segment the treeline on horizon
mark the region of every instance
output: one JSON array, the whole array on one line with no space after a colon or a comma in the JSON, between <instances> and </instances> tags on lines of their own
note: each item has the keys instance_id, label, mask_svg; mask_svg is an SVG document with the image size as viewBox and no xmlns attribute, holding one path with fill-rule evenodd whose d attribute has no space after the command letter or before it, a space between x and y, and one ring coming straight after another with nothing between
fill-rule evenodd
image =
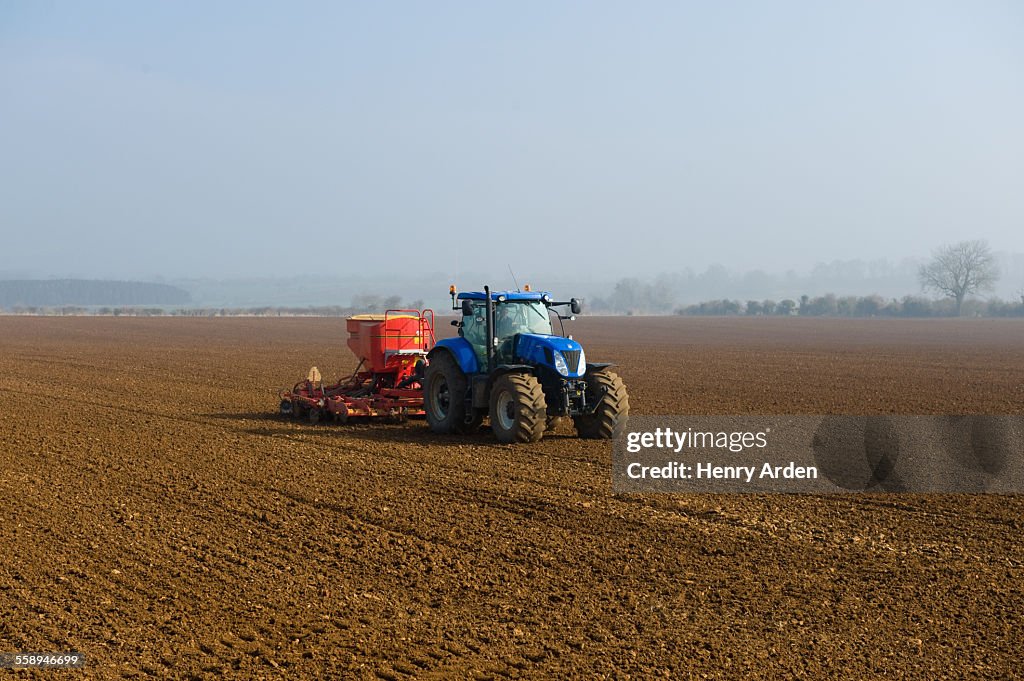
<instances>
[{"instance_id":1,"label":"treeline on horizon","mask_svg":"<svg viewBox=\"0 0 1024 681\"><path fill-rule=\"evenodd\" d=\"M726 299L706 301L676 309L674 314L688 316L806 316L829 317L893 317L906 318L957 317L956 304L952 299L933 300L918 296L907 295L900 299L885 299L880 296L838 296L831 294L817 297L802 296L798 302L788 298L783 300L743 301ZM1024 294L1020 302L1010 302L995 298L987 300L972 299L964 302L962 316L983 317L1024 317Z\"/></svg>"},{"instance_id":2,"label":"treeline on horizon","mask_svg":"<svg viewBox=\"0 0 1024 681\"><path fill-rule=\"evenodd\" d=\"M172 308L150 307L89 307L69 306L47 307L31 307L18 306L8 309L9 314L33 316L60 316L169 317L249 317L253 316L274 317L306 316L327 317L343 317L370 312L364 309L336 306L281 307L230 308Z\"/></svg>"},{"instance_id":3,"label":"treeline on horizon","mask_svg":"<svg viewBox=\"0 0 1024 681\"><path fill-rule=\"evenodd\" d=\"M658 275L647 281L632 277L618 280L608 295L586 299L586 312L601 314L652 315L757 316L881 317L942 317L961 316L1024 317L1024 287L1018 290L1014 300L1007 301L996 296L982 298L982 294L991 291L992 286L965 286L964 290L940 289L945 296L933 299L920 295L898 295L899 288L905 291L917 283L926 291L920 268L917 282L910 279L888 295L880 295L878 291L858 291L851 285L847 294L837 295L827 291L801 291L790 288L783 293L777 290L771 277L763 279L764 288L757 286L757 278L748 273L741 290L731 289L728 276L712 267L708 272L695 278L691 273ZM978 248L985 256L987 249L983 242L965 242L949 248ZM704 286L719 278L721 286L708 295ZM992 269L987 272L989 283L999 277L997 271ZM963 308L958 310L955 293L959 293ZM992 267L992 263L986 260L985 267ZM707 295L702 299L694 294ZM1014 280L1021 273L1015 271ZM866 281L857 282L862 287ZM974 281L980 281L975 273Z\"/></svg>"},{"instance_id":4,"label":"treeline on horizon","mask_svg":"<svg viewBox=\"0 0 1024 681\"><path fill-rule=\"evenodd\" d=\"M56 279L52 280L0 280L0 309L57 308L99 306L121 307L128 306L173 306L190 304L192 297L187 291L171 285L160 283L104 280Z\"/></svg>"},{"instance_id":5,"label":"treeline on horizon","mask_svg":"<svg viewBox=\"0 0 1024 681\"><path fill-rule=\"evenodd\" d=\"M370 312L383 313L385 309L372 309L337 306L271 307L272 306L227 308L208 307L172 308L127 306L115 307L106 306L98 307L64 306L14 306L6 310L11 314L33 316L95 316L156 317L160 316L181 317L233 317L252 316L275 317L304 316L333 317L343 317Z\"/></svg>"},{"instance_id":6,"label":"treeline on horizon","mask_svg":"<svg viewBox=\"0 0 1024 681\"><path fill-rule=\"evenodd\" d=\"M335 305L313 305L306 307L152 307L82 307L74 305L47 306L43 307L16 305L6 310L12 314L20 314L46 316L348 316L372 311L376 312L385 310L373 310Z\"/></svg>"},{"instance_id":7,"label":"treeline on horizon","mask_svg":"<svg viewBox=\"0 0 1024 681\"><path fill-rule=\"evenodd\" d=\"M885 299L880 296L839 296L828 294L817 297L803 296L798 300L786 299L780 300L745 301L729 299L712 300L673 309L672 314L684 316L762 316L865 317L920 318L956 316L955 302L949 299L933 300L918 296L905 296L901 299ZM343 317L366 313L382 313L388 309L422 309L422 301L401 304L393 297L382 299L380 305L374 296L372 300L362 300L359 306L290 306L173 308L145 307L15 306L7 311L13 314L50 316L203 317L289 317L298 316ZM1024 295L1020 302L1009 302L998 299L965 301L962 316L981 317L1024 317ZM640 308L625 310L595 310L585 302L584 312L599 312L630 315L655 313L651 309Z\"/></svg>"},{"instance_id":8,"label":"treeline on horizon","mask_svg":"<svg viewBox=\"0 0 1024 681\"><path fill-rule=\"evenodd\" d=\"M189 292L158 283L76 280L35 280L30 281L0 281L0 309L12 314L56 316L126 316L227 317L250 316L277 317L300 316L343 317L364 313L381 313L389 309L423 309L423 300L405 301L398 295L354 294L349 305L189 306ZM617 283L611 295L604 298L584 298L584 312L591 314L671 314L687 316L805 316L828 317L900 317L909 318L957 316L955 301L949 298L935 300L916 295L888 298L878 295L803 295L798 298L744 300L740 298L718 298L687 305L677 303L677 293L660 281L652 284L625 278ZM970 298L964 301L962 315L976 317L1024 317L1024 294L1022 290L1020 301ZM82 303L23 303L27 292L37 292L41 300L59 299L70 290ZM119 304L90 302L97 300L108 301L119 296L130 301ZM169 302L151 300L161 296L167 297Z\"/></svg>"},{"instance_id":9,"label":"treeline on horizon","mask_svg":"<svg viewBox=\"0 0 1024 681\"><path fill-rule=\"evenodd\" d=\"M404 302L399 295L356 294L349 305L190 306L192 296L186 291L166 284L139 282L65 279L61 280L14 280L0 281L0 310L19 315L66 316L132 316L141 317L164 316L201 317L250 316L311 316L342 317L364 313L381 313L390 309L421 309L425 307L423 300Z\"/></svg>"},{"instance_id":10,"label":"treeline on horizon","mask_svg":"<svg viewBox=\"0 0 1024 681\"><path fill-rule=\"evenodd\" d=\"M118 306L105 305L101 306L58 305L36 306L16 305L6 308L7 312L17 315L42 316L102 316L151 317L162 316L185 317L283 317L298 316L343 317L367 313L382 313L388 310L402 309L407 310L422 310L425 303L421 300L405 302L398 296L382 296L370 294L354 295L350 305L307 306L199 307L171 307L122 305Z\"/></svg>"}]
</instances>

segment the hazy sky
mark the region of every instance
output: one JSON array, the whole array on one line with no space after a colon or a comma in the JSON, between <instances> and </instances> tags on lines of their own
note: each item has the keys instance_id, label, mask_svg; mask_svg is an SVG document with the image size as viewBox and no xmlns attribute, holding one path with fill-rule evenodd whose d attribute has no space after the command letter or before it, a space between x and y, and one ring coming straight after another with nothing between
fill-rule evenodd
<instances>
[{"instance_id":1,"label":"hazy sky","mask_svg":"<svg viewBox=\"0 0 1024 681\"><path fill-rule=\"evenodd\" d=\"M234 276L422 269L505 270L619 275L722 263L730 268L782 270L834 259L922 256L942 242L985 237L997 251L1024 252L1024 2L468 2L455 3L57 2L0 2L0 271L92 276Z\"/></svg>"}]
</instances>

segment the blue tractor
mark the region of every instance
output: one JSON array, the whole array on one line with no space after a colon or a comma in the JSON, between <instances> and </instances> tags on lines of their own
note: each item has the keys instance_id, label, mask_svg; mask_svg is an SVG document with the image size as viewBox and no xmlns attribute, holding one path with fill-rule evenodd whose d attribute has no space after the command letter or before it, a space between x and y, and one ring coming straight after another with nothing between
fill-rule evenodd
<instances>
[{"instance_id":1,"label":"blue tractor","mask_svg":"<svg viewBox=\"0 0 1024 681\"><path fill-rule=\"evenodd\" d=\"M440 434L475 432L486 416L497 439L502 443L537 442L548 428L565 416L572 419L581 438L612 439L624 431L628 418L628 396L622 380L604 363L588 363L582 346L570 337L553 334L551 314L555 314L560 323L581 311L578 299L556 303L548 292L516 291L492 292L488 286L478 292L457 292L451 287L453 309L461 312L461 320L452 321L458 328L458 337L443 339L430 351L424 377L424 408L430 429ZM572 315L560 314L551 308L568 307Z\"/></svg>"}]
</instances>

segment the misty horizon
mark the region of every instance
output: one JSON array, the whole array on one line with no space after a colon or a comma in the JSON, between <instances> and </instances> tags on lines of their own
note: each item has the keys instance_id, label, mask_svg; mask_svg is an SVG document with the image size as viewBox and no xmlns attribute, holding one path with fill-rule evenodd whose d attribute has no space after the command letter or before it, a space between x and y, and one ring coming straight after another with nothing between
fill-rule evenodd
<instances>
[{"instance_id":1,"label":"misty horizon","mask_svg":"<svg viewBox=\"0 0 1024 681\"><path fill-rule=\"evenodd\" d=\"M802 295L877 296L887 299L901 299L906 296L939 299L937 295L922 291L917 271L928 259L904 258L897 260L879 258L871 261L849 260L816 263L813 267L797 271L735 270L718 263L703 270L688 268L660 272L622 271L568 277L564 274L500 268L488 272L472 271L459 273L432 271L399 274L317 273L256 277L169 277L156 275L135 280L175 286L192 295L191 306L235 307L292 306L348 306L360 298L397 296L405 301L423 301L429 306L444 310L448 303L447 286L454 283L461 290L479 290L487 283L495 289L513 289L528 284L561 295L603 302L615 297L616 286L625 283L662 288L667 313L674 307L719 299L757 300L766 299L799 299ZM1017 301L1024 290L1024 254L995 254L1001 276L993 289L975 296L980 299L996 298ZM0 280L33 280L93 279L73 273L46 275L0 270Z\"/></svg>"}]
</instances>

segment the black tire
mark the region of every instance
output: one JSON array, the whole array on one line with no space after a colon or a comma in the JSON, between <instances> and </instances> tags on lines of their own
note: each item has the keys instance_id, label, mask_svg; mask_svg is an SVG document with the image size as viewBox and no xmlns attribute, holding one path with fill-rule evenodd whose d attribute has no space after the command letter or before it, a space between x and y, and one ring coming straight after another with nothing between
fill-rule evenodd
<instances>
[{"instance_id":1,"label":"black tire","mask_svg":"<svg viewBox=\"0 0 1024 681\"><path fill-rule=\"evenodd\" d=\"M629 404L626 388L620 377L613 372L602 369L586 374L587 389L586 391L588 404L598 401L597 409L590 414L573 417L578 435L586 439L612 439L622 434L628 422Z\"/></svg>"},{"instance_id":2,"label":"black tire","mask_svg":"<svg viewBox=\"0 0 1024 681\"><path fill-rule=\"evenodd\" d=\"M482 416L472 411L467 413L465 398L467 387L467 378L452 356L445 351L431 358L425 372L424 385L424 409L428 424L432 431L439 434L468 433L475 431L482 421Z\"/></svg>"},{"instance_id":3,"label":"black tire","mask_svg":"<svg viewBox=\"0 0 1024 681\"><path fill-rule=\"evenodd\" d=\"M492 431L500 442L507 444L521 442L534 442L540 440L544 433L546 424L546 400L542 389L536 378L530 374L510 373L499 377L492 386L490 398L490 421Z\"/></svg>"},{"instance_id":4,"label":"black tire","mask_svg":"<svg viewBox=\"0 0 1024 681\"><path fill-rule=\"evenodd\" d=\"M294 412L293 405L292 401L287 399L282 399L279 406L279 413L281 417L286 418L292 418Z\"/></svg>"}]
</instances>

